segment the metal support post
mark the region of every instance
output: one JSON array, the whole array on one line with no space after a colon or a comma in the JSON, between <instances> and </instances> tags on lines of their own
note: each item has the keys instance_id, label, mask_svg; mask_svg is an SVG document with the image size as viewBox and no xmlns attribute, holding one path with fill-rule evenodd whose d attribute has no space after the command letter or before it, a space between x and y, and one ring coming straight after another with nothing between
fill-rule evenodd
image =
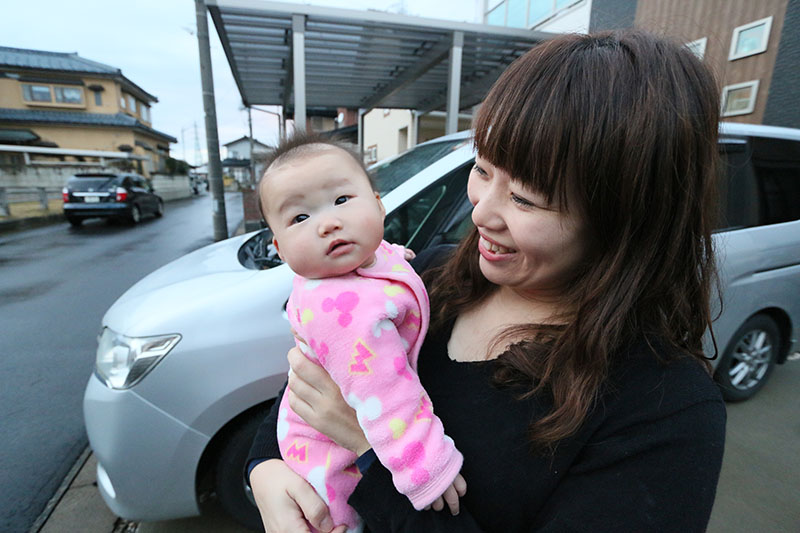
<instances>
[{"instance_id":1,"label":"metal support post","mask_svg":"<svg viewBox=\"0 0 800 533\"><path fill-rule=\"evenodd\" d=\"M306 131L306 94L305 71L305 51L304 47L305 25L306 20L305 15L294 14L292 17L293 75L294 89L294 123L295 131Z\"/></svg>"},{"instance_id":2,"label":"metal support post","mask_svg":"<svg viewBox=\"0 0 800 533\"><path fill-rule=\"evenodd\" d=\"M0 216L5 217L10 216L10 212L9 207L7 189L4 187L0 187Z\"/></svg>"},{"instance_id":3,"label":"metal support post","mask_svg":"<svg viewBox=\"0 0 800 533\"><path fill-rule=\"evenodd\" d=\"M41 208L46 211L49 210L48 198L47 191L45 187L37 187L38 192L39 200Z\"/></svg>"},{"instance_id":4,"label":"metal support post","mask_svg":"<svg viewBox=\"0 0 800 533\"><path fill-rule=\"evenodd\" d=\"M253 129L252 124L252 119L251 108L249 105L247 108L248 114L249 136L250 140L249 141L250 148L249 152L250 174L250 184L254 185L256 181L255 172L254 149Z\"/></svg>"},{"instance_id":5,"label":"metal support post","mask_svg":"<svg viewBox=\"0 0 800 533\"><path fill-rule=\"evenodd\" d=\"M365 133L364 129L365 123L365 114L366 114L364 109L359 108L358 113L358 144L360 155L364 158L364 137Z\"/></svg>"},{"instance_id":6,"label":"metal support post","mask_svg":"<svg viewBox=\"0 0 800 533\"><path fill-rule=\"evenodd\" d=\"M411 110L411 122L409 130L409 148L412 148L418 144L419 132L419 119L420 113L416 110Z\"/></svg>"},{"instance_id":7,"label":"metal support post","mask_svg":"<svg viewBox=\"0 0 800 533\"><path fill-rule=\"evenodd\" d=\"M204 0L195 0L198 45L199 49L201 75L208 157L208 177L213 199L213 216L214 240L218 241L228 238L227 224L222 173L220 158L213 81L206 7Z\"/></svg>"},{"instance_id":8,"label":"metal support post","mask_svg":"<svg viewBox=\"0 0 800 533\"><path fill-rule=\"evenodd\" d=\"M447 99L446 134L456 133L458 130L458 113L459 111L462 55L463 43L463 32L456 30L453 34L453 42L450 53L449 64L448 86Z\"/></svg>"}]
</instances>

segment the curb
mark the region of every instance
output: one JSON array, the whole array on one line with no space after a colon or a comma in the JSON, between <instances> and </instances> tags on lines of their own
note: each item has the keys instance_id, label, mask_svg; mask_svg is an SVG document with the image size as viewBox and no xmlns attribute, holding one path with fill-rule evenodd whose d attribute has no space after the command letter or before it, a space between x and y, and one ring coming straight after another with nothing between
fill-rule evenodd
<instances>
[{"instance_id":1,"label":"curb","mask_svg":"<svg viewBox=\"0 0 800 533\"><path fill-rule=\"evenodd\" d=\"M91 454L91 448L87 445L81 453L64 478L55 493L50 499L42 512L37 518L31 527L28 533L38 533L49 519L55 509L66 493Z\"/></svg>"},{"instance_id":2,"label":"curb","mask_svg":"<svg viewBox=\"0 0 800 533\"><path fill-rule=\"evenodd\" d=\"M48 215L0 221L0 233L16 231L26 229L30 229L65 222L67 221L62 213L55 213Z\"/></svg>"}]
</instances>

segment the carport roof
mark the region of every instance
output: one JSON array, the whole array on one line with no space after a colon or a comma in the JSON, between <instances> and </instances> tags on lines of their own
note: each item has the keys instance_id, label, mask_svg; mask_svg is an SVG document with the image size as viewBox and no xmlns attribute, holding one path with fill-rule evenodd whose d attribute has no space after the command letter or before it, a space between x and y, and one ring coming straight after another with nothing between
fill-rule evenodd
<instances>
[{"instance_id":1,"label":"carport roof","mask_svg":"<svg viewBox=\"0 0 800 533\"><path fill-rule=\"evenodd\" d=\"M447 102L449 60L451 47L463 36L459 109L465 109L481 101L491 85L509 64L535 44L553 35L541 32L422 18L372 11L361 11L255 0L205 0L219 35L243 101L245 105L280 105L293 109L293 16L301 15L305 22L305 103L308 108L334 109L338 107L369 109L373 107L402 108L424 111L444 109Z\"/></svg>"}]
</instances>

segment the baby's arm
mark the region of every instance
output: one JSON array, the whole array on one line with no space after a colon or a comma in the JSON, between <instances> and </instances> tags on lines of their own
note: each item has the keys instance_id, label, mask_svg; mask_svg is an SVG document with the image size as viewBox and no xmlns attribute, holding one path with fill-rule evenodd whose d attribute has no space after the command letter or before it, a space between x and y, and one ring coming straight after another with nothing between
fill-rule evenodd
<instances>
[{"instance_id":1,"label":"baby's arm","mask_svg":"<svg viewBox=\"0 0 800 533\"><path fill-rule=\"evenodd\" d=\"M344 399L356 410L361 427L380 461L391 471L396 488L407 496L417 510L433 503L451 488L464 460L451 441L445 434L441 422L433 413L430 400L422 387L416 374L410 367L404 341L390 317L403 309L402 295L384 291L381 285L374 291L375 284L364 284L364 290L358 293L358 307L350 318L337 321L335 315L327 313L310 321L305 327L306 339L320 362L340 388Z\"/></svg>"}]
</instances>

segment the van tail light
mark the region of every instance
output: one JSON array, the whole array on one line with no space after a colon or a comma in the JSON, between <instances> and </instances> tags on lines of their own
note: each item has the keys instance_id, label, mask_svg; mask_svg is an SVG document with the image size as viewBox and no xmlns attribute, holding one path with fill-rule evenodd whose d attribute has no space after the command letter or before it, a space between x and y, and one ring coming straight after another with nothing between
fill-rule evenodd
<instances>
[{"instance_id":1,"label":"van tail light","mask_svg":"<svg viewBox=\"0 0 800 533\"><path fill-rule=\"evenodd\" d=\"M69 189L65 187L62 190L62 199L64 203L68 203L69 201L69 194L70 196Z\"/></svg>"},{"instance_id":2,"label":"van tail light","mask_svg":"<svg viewBox=\"0 0 800 533\"><path fill-rule=\"evenodd\" d=\"M127 199L128 195L127 190L122 187L117 187L116 190L116 201L119 202L123 202L127 201Z\"/></svg>"}]
</instances>

